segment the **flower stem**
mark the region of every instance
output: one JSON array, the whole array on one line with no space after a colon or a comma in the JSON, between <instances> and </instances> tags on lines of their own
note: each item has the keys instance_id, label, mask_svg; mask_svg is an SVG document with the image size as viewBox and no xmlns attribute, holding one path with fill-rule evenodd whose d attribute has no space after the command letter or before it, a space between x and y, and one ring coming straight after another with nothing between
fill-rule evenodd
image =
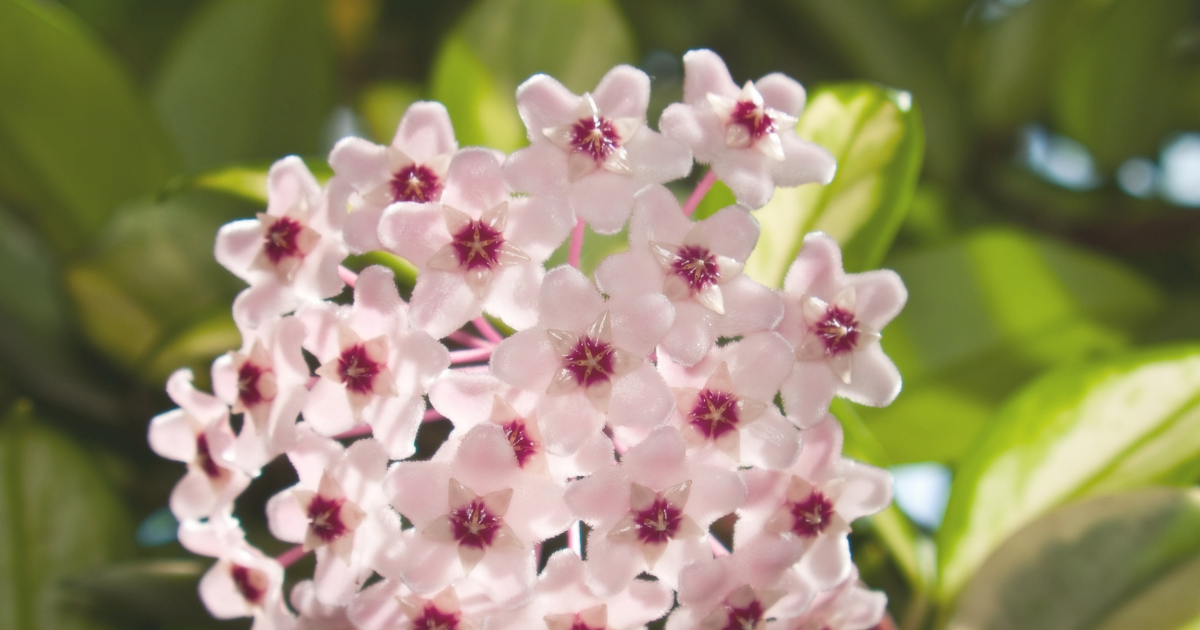
<instances>
[{"instance_id":1,"label":"flower stem","mask_svg":"<svg viewBox=\"0 0 1200 630\"><path fill-rule=\"evenodd\" d=\"M372 435L372 429L370 425L363 424L333 436L333 439L347 439L357 437Z\"/></svg>"},{"instance_id":2,"label":"flower stem","mask_svg":"<svg viewBox=\"0 0 1200 630\"><path fill-rule=\"evenodd\" d=\"M450 356L451 364L473 363L490 358L492 351L491 347L485 348L476 348L450 351Z\"/></svg>"},{"instance_id":3,"label":"flower stem","mask_svg":"<svg viewBox=\"0 0 1200 630\"><path fill-rule=\"evenodd\" d=\"M699 182L686 201L682 209L683 214L690 217L695 210L717 180L715 172L710 169Z\"/></svg>"},{"instance_id":4,"label":"flower stem","mask_svg":"<svg viewBox=\"0 0 1200 630\"><path fill-rule=\"evenodd\" d=\"M339 276L352 290L355 286L358 274L343 266L339 265L338 270Z\"/></svg>"},{"instance_id":5,"label":"flower stem","mask_svg":"<svg viewBox=\"0 0 1200 630\"><path fill-rule=\"evenodd\" d=\"M423 414L422 422L429 422L439 420L445 417L439 412L433 409L429 409Z\"/></svg>"},{"instance_id":6,"label":"flower stem","mask_svg":"<svg viewBox=\"0 0 1200 630\"><path fill-rule=\"evenodd\" d=\"M576 521L567 529L567 546L579 556L582 557L582 530L580 521Z\"/></svg>"},{"instance_id":7,"label":"flower stem","mask_svg":"<svg viewBox=\"0 0 1200 630\"><path fill-rule=\"evenodd\" d=\"M482 336L487 340L493 343L498 343L503 340L503 336L482 316L473 319L473 324Z\"/></svg>"},{"instance_id":8,"label":"flower stem","mask_svg":"<svg viewBox=\"0 0 1200 630\"><path fill-rule=\"evenodd\" d=\"M490 348L494 347L495 343L490 341L478 338L461 330L457 330L447 335L447 338L461 345L476 348Z\"/></svg>"},{"instance_id":9,"label":"flower stem","mask_svg":"<svg viewBox=\"0 0 1200 630\"><path fill-rule=\"evenodd\" d=\"M585 231L585 223L581 217L577 222L571 236L570 246L568 258L568 262L572 267L579 268L582 249Z\"/></svg>"},{"instance_id":10,"label":"flower stem","mask_svg":"<svg viewBox=\"0 0 1200 630\"><path fill-rule=\"evenodd\" d=\"M293 564L307 554L302 545L296 545L296 546L286 551L275 558L278 563L284 568L286 568Z\"/></svg>"}]
</instances>

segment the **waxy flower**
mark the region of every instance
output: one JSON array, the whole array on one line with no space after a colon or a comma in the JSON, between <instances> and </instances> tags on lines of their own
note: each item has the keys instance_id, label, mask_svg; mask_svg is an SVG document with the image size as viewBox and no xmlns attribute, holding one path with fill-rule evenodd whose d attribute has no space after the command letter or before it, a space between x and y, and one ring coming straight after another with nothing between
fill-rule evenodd
<instances>
[{"instance_id":1,"label":"waxy flower","mask_svg":"<svg viewBox=\"0 0 1200 630\"><path fill-rule=\"evenodd\" d=\"M908 294L898 275L889 269L853 274L843 273L840 249L833 239L821 233L806 235L801 251L785 277L783 294L785 315L777 330L796 350L797 363L781 389L785 410L790 418L804 426L821 417L835 394L861 404L883 406L891 403L901 389L901 375L879 345L880 330L900 312Z\"/></svg>"},{"instance_id":2,"label":"waxy flower","mask_svg":"<svg viewBox=\"0 0 1200 630\"><path fill-rule=\"evenodd\" d=\"M494 603L469 583L461 582L456 586L446 588L430 597L422 597L415 594L398 579L386 579L370 586L359 593L348 607L347 615L357 630L394 630L398 628L411 628L415 630L476 630L482 627L485 619L490 619L496 610Z\"/></svg>"},{"instance_id":3,"label":"waxy flower","mask_svg":"<svg viewBox=\"0 0 1200 630\"><path fill-rule=\"evenodd\" d=\"M223 226L217 236L215 256L219 263L250 285L234 300L234 320L244 327L254 328L273 316L287 313L308 302L316 302L337 295L344 286L336 268L348 253L341 237L342 217L330 211L324 195L318 183L300 158L293 156L276 162L269 171L267 180L268 208L254 220L237 221Z\"/></svg>"},{"instance_id":4,"label":"waxy flower","mask_svg":"<svg viewBox=\"0 0 1200 630\"><path fill-rule=\"evenodd\" d=\"M840 422L828 414L822 421L803 431L804 448L795 464L785 471L747 470L741 474L749 489L749 497L740 510L738 525L735 531L735 545L740 545L765 532L792 540L804 548L804 555L797 566L800 575L821 590L828 589L845 579L852 567L847 537L853 520L880 511L892 501L891 476L886 471L841 457L843 436Z\"/></svg>"},{"instance_id":5,"label":"waxy flower","mask_svg":"<svg viewBox=\"0 0 1200 630\"><path fill-rule=\"evenodd\" d=\"M255 474L266 463L287 450L294 440L295 424L308 396L309 370L300 351L305 332L302 321L292 317L266 321L256 330L243 330L243 346L241 351L232 351L214 361L212 369L213 388L216 396L232 407L232 412L245 414L235 449L237 464L249 474Z\"/></svg>"},{"instance_id":6,"label":"waxy flower","mask_svg":"<svg viewBox=\"0 0 1200 630\"><path fill-rule=\"evenodd\" d=\"M498 344L490 364L496 377L522 390L545 394L535 410L549 449L564 455L575 452L609 420L614 424L650 428L665 421L673 405L668 388L647 358L672 324L673 310L665 297L658 293L606 300L577 269L561 267L549 272L542 287L537 327L522 331Z\"/></svg>"},{"instance_id":7,"label":"waxy flower","mask_svg":"<svg viewBox=\"0 0 1200 630\"><path fill-rule=\"evenodd\" d=\"M383 249L377 234L377 228L384 209L391 204L404 202L421 204L439 201L447 183L447 173L451 160L458 147L448 113L439 102L416 102L409 106L401 120L391 144L385 147L360 138L351 137L340 140L329 155L329 162L335 174L328 184L331 210L348 212L345 222L345 239L351 250L358 253Z\"/></svg>"},{"instance_id":8,"label":"waxy flower","mask_svg":"<svg viewBox=\"0 0 1200 630\"><path fill-rule=\"evenodd\" d=\"M886 613L887 596L883 593L869 590L859 584L858 569L852 567L850 574L841 584L818 595L807 611L786 622L775 626L782 630L811 630L815 628L825 630L867 630L878 626Z\"/></svg>"},{"instance_id":9,"label":"waxy flower","mask_svg":"<svg viewBox=\"0 0 1200 630\"><path fill-rule=\"evenodd\" d=\"M719 517L739 507L745 497L745 487L736 473L693 462L686 457L686 446L680 433L672 427L659 427L643 441L625 453L620 464L570 484L565 498L572 511L594 529L587 545L589 586L598 594L606 596L622 590L642 571L649 572L671 589L676 586L680 569L688 563L709 557L709 545L704 539L709 525Z\"/></svg>"},{"instance_id":10,"label":"waxy flower","mask_svg":"<svg viewBox=\"0 0 1200 630\"><path fill-rule=\"evenodd\" d=\"M450 364L447 349L424 333L408 328L406 306L400 299L390 270L375 266L363 270L356 281L354 305L340 307L330 303L309 307L297 314L309 330L304 345L322 362L316 373L321 377L313 386L303 414L314 430L324 435L333 436L351 429L361 422L371 426L374 437L382 443L392 458L408 458L414 451L413 442L425 408L422 395L434 378Z\"/></svg>"},{"instance_id":11,"label":"waxy flower","mask_svg":"<svg viewBox=\"0 0 1200 630\"><path fill-rule=\"evenodd\" d=\"M199 584L200 597L213 618L224 619L251 616L255 618L253 629L258 630L283 630L295 627L296 621L282 601L283 568L279 563L246 544L242 543L225 550L219 559L202 577Z\"/></svg>"},{"instance_id":12,"label":"waxy flower","mask_svg":"<svg viewBox=\"0 0 1200 630\"><path fill-rule=\"evenodd\" d=\"M629 231L630 251L608 257L596 271L596 282L601 291L612 296L626 296L663 293L672 301L676 314L673 325L662 343L672 359L689 366L697 362L710 350L718 336L732 337L776 326L782 316L782 303L773 292L741 273L742 265L753 249L759 233L758 225L745 209L733 205L704 220L695 223L684 216L673 194L663 186L649 186L637 194Z\"/></svg>"},{"instance_id":13,"label":"waxy flower","mask_svg":"<svg viewBox=\"0 0 1200 630\"><path fill-rule=\"evenodd\" d=\"M776 186L789 187L809 183L830 183L837 166L832 156L820 146L800 139L793 130L805 103L805 90L798 82L776 72L738 88L721 58L710 50L693 50L684 55L684 102L669 105L659 121L663 133L684 142L691 147L698 162L711 164L712 170L733 192L738 202L756 209L765 205L772 197Z\"/></svg>"},{"instance_id":14,"label":"waxy flower","mask_svg":"<svg viewBox=\"0 0 1200 630\"><path fill-rule=\"evenodd\" d=\"M175 485L169 503L172 513L181 521L210 517L228 508L249 483L249 478L234 461L235 437L229 424L228 407L217 398L193 389L191 370L181 369L172 374L167 383L167 393L180 408L159 415L152 419L148 437L151 448L162 457L188 463L188 473Z\"/></svg>"},{"instance_id":15,"label":"waxy flower","mask_svg":"<svg viewBox=\"0 0 1200 630\"><path fill-rule=\"evenodd\" d=\"M281 540L303 544L305 550L316 550L317 563L314 582L317 597L325 604L343 605L376 567L374 550L378 547L371 535L389 529L386 524L367 525L368 520L387 520L396 518L387 508L381 485L387 464L387 456L381 444L373 439L358 440L345 449L335 441L318 436L305 423L298 426L298 443L288 454L299 478L299 483L275 495L267 504L268 520L272 534Z\"/></svg>"},{"instance_id":16,"label":"waxy flower","mask_svg":"<svg viewBox=\"0 0 1200 630\"><path fill-rule=\"evenodd\" d=\"M463 149L450 164L446 187L438 203L397 203L388 208L379 225L380 238L388 248L418 266L419 273L411 302L412 323L438 339L457 329L486 310L519 330L535 324L538 291L545 272L542 265L571 229L570 211L548 199L510 197L494 153L483 149Z\"/></svg>"},{"instance_id":17,"label":"waxy flower","mask_svg":"<svg viewBox=\"0 0 1200 630\"><path fill-rule=\"evenodd\" d=\"M486 585L489 593L499 604L512 604L528 594L535 578L533 545L564 531L572 520L562 498L562 488L543 476L523 471L502 427L480 423L465 436L450 462L401 462L393 466L384 485L392 506L411 521L421 540L403 560L400 576L419 596L433 595L461 577Z\"/></svg>"},{"instance_id":18,"label":"waxy flower","mask_svg":"<svg viewBox=\"0 0 1200 630\"><path fill-rule=\"evenodd\" d=\"M531 146L514 153L505 164L505 177L514 190L540 196L563 198L571 210L599 233L610 234L620 230L629 216L635 192L649 184L659 184L686 176L691 170L691 154L684 144L650 130L645 122L651 84L645 73L629 66L616 66L603 77L594 92L578 97L548 75L535 75L520 86L517 92L518 109L527 129Z\"/></svg>"}]
</instances>

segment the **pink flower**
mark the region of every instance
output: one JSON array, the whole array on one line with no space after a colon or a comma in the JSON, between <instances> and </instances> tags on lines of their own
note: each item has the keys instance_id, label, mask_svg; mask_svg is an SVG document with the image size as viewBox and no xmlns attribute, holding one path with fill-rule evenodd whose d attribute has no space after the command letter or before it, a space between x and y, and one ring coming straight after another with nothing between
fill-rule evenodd
<instances>
[{"instance_id":1,"label":"pink flower","mask_svg":"<svg viewBox=\"0 0 1200 630\"><path fill-rule=\"evenodd\" d=\"M793 356L790 346L776 333L763 332L754 334L716 349L701 362L690 368L664 363L659 367L675 396L676 406L673 424L680 429L692 457L703 462L732 469L747 465L776 470L789 467L800 453L800 432L786 420L772 402L779 385L790 369Z\"/></svg>"},{"instance_id":2,"label":"pink flower","mask_svg":"<svg viewBox=\"0 0 1200 630\"><path fill-rule=\"evenodd\" d=\"M887 596L883 593L869 590L860 586L857 568L852 567L849 575L844 581L834 588L818 595L809 610L784 624L779 624L779 628L787 630L808 630L815 628L834 630L868 630L878 626L886 613Z\"/></svg>"},{"instance_id":3,"label":"pink flower","mask_svg":"<svg viewBox=\"0 0 1200 630\"><path fill-rule=\"evenodd\" d=\"M462 577L482 585L486 583L489 596L501 604L512 604L527 596L534 583L534 544L565 531L572 519L562 499L562 488L547 478L522 470L502 427L480 423L464 437L451 462L401 462L393 466L384 485L393 507L411 521L421 543L411 545L399 574L412 590L422 595L434 594Z\"/></svg>"},{"instance_id":4,"label":"pink flower","mask_svg":"<svg viewBox=\"0 0 1200 630\"><path fill-rule=\"evenodd\" d=\"M148 437L151 448L162 457L188 463L188 473L175 485L169 503L172 513L181 521L204 518L228 509L249 483L249 477L235 464L234 455L235 438L229 423L228 407L217 398L193 389L191 370L181 369L172 374L167 383L167 393L180 408L159 415L151 420Z\"/></svg>"},{"instance_id":5,"label":"pink flower","mask_svg":"<svg viewBox=\"0 0 1200 630\"><path fill-rule=\"evenodd\" d=\"M693 50L684 55L684 103L670 104L659 121L664 134L682 141L691 147L698 162L711 164L716 175L731 188L738 202L755 209L764 206L772 197L776 186L790 187L813 182L827 184L832 180L836 166L833 157L821 146L800 139L793 131L805 103L805 90L800 84L782 74L774 73L738 88L720 57L710 50Z\"/></svg>"},{"instance_id":6,"label":"pink flower","mask_svg":"<svg viewBox=\"0 0 1200 630\"><path fill-rule=\"evenodd\" d=\"M345 228L346 242L356 254L383 249L377 235L377 228L384 209L394 203L407 202L420 204L438 202L447 184L447 171L452 157L458 148L449 116L443 105L435 102L416 102L409 106L389 147L379 146L360 138L350 137L339 141L330 154L329 162L336 176L328 182L330 203L334 211L344 210L348 212Z\"/></svg>"},{"instance_id":7,"label":"pink flower","mask_svg":"<svg viewBox=\"0 0 1200 630\"><path fill-rule=\"evenodd\" d=\"M607 234L618 232L629 216L635 191L649 184L659 184L686 176L691 170L691 156L685 144L651 131L645 122L650 90L649 78L641 71L628 66L616 66L604 76L593 93L577 96L548 75L536 75L522 84L517 91L518 110L526 126L531 146L514 153L505 164L505 176L513 189L536 196L562 197L576 216L586 221L597 232Z\"/></svg>"},{"instance_id":8,"label":"pink flower","mask_svg":"<svg viewBox=\"0 0 1200 630\"><path fill-rule=\"evenodd\" d=\"M316 373L321 377L313 386L303 414L314 430L328 437L344 432L362 422L371 426L374 437L384 445L390 457L398 459L413 455L415 435L425 409L422 395L434 378L449 365L448 350L426 334L408 327L406 307L400 299L390 270L375 265L364 270L357 278L354 305L342 306L326 303L306 308L297 314L309 331L304 345L323 363Z\"/></svg>"},{"instance_id":9,"label":"pink flower","mask_svg":"<svg viewBox=\"0 0 1200 630\"><path fill-rule=\"evenodd\" d=\"M288 449L294 440L295 424L308 396L309 370L300 351L305 332L302 322L292 317L265 321L259 328L243 331L243 346L241 351L232 351L218 358L212 366L213 387L218 398L232 406L233 413L244 413L244 420L235 448L237 464L247 473L254 474L265 464Z\"/></svg>"},{"instance_id":10,"label":"pink flower","mask_svg":"<svg viewBox=\"0 0 1200 630\"><path fill-rule=\"evenodd\" d=\"M317 564L314 581L317 596L323 604L344 605L375 568L379 533L398 528L395 515L388 508L381 488L388 457L379 442L372 439L358 440L345 449L335 441L315 435L304 423L298 427L298 444L287 454L299 477L299 483L271 497L267 507L268 521L272 534L281 540L303 544L306 551L315 549Z\"/></svg>"},{"instance_id":11,"label":"pink flower","mask_svg":"<svg viewBox=\"0 0 1200 630\"><path fill-rule=\"evenodd\" d=\"M804 546L804 555L797 566L800 575L820 590L828 589L847 578L852 566L847 537L853 520L880 511L892 501L891 476L886 471L841 457L842 429L836 418L827 415L825 419L802 432L804 447L796 463L786 471L746 470L741 474L749 489L749 497L740 511L734 544L739 546L763 533L780 536Z\"/></svg>"},{"instance_id":12,"label":"pink flower","mask_svg":"<svg viewBox=\"0 0 1200 630\"><path fill-rule=\"evenodd\" d=\"M468 589L448 587L428 598L415 595L399 580L385 580L369 587L360 593L349 607L348 615L358 630L393 630L397 628L459 630L479 630L495 608L491 601ZM468 599L464 602L458 590L466 590Z\"/></svg>"},{"instance_id":13,"label":"pink flower","mask_svg":"<svg viewBox=\"0 0 1200 630\"><path fill-rule=\"evenodd\" d=\"M589 585L598 595L607 596L622 590L642 571L650 572L669 588L675 588L680 570L688 563L710 557L706 540L707 527L719 517L739 507L745 498L745 487L736 473L689 461L686 456L686 446L678 431L670 427L660 427L642 442L625 453L620 464L570 484L565 497L573 512L593 528L587 547Z\"/></svg>"},{"instance_id":14,"label":"pink flower","mask_svg":"<svg viewBox=\"0 0 1200 630\"><path fill-rule=\"evenodd\" d=\"M605 299L577 269L561 267L549 272L542 287L537 327L522 331L500 343L491 357L491 369L498 378L520 389L545 395L537 405L537 416L549 450L562 454L573 453L602 428L607 418L614 424L651 428L665 422L673 403L666 385L647 358L672 324L673 310L664 296L653 294Z\"/></svg>"},{"instance_id":15,"label":"pink flower","mask_svg":"<svg viewBox=\"0 0 1200 630\"><path fill-rule=\"evenodd\" d=\"M672 605L671 591L659 583L643 580L633 580L627 588L607 597L599 597L587 586L585 564L572 550L560 550L550 557L538 581L533 601L519 609L497 613L489 621L487 630L522 630L545 627L549 630L635 630L664 615Z\"/></svg>"},{"instance_id":16,"label":"pink flower","mask_svg":"<svg viewBox=\"0 0 1200 630\"><path fill-rule=\"evenodd\" d=\"M273 630L290 629L296 627L296 620L287 610L282 601L283 568L275 561L243 542L226 550L215 564L202 577L199 584L199 594L205 606L214 618L223 619L251 616L255 617L254 630Z\"/></svg>"},{"instance_id":17,"label":"pink flower","mask_svg":"<svg viewBox=\"0 0 1200 630\"><path fill-rule=\"evenodd\" d=\"M596 271L596 283L604 293L620 297L662 292L671 300L676 312L675 321L662 344L673 359L687 365L696 363L709 351L718 336L731 337L774 327L782 316L782 305L775 293L741 273L743 263L753 249L759 233L758 225L746 210L733 205L702 221L693 222L683 215L674 195L663 186L650 186L637 193L629 233L631 250L608 257Z\"/></svg>"},{"instance_id":18,"label":"pink flower","mask_svg":"<svg viewBox=\"0 0 1200 630\"><path fill-rule=\"evenodd\" d=\"M384 245L416 265L420 271L412 298L413 324L440 339L486 310L517 329L526 328L535 323L538 290L545 274L542 264L572 229L567 209L544 198L512 198L507 191L494 153L483 149L463 149L450 164L446 186L439 203L397 203L386 209L378 230Z\"/></svg>"},{"instance_id":19,"label":"pink flower","mask_svg":"<svg viewBox=\"0 0 1200 630\"><path fill-rule=\"evenodd\" d=\"M797 362L781 391L787 415L804 426L821 417L835 394L861 404L884 406L892 402L901 389L901 375L879 345L880 330L899 313L907 298L907 292L898 275L888 269L855 274L843 273L839 246L833 239L821 233L806 235L801 251L787 272L782 293L786 312L778 330L796 350Z\"/></svg>"},{"instance_id":20,"label":"pink flower","mask_svg":"<svg viewBox=\"0 0 1200 630\"><path fill-rule=\"evenodd\" d=\"M241 326L254 328L272 316L287 313L307 302L315 302L338 294L344 285L336 269L347 253L341 234L341 216L331 212L319 185L300 158L292 156L274 163L268 175L268 208L255 219L233 222L222 227L218 233L215 251L216 260L250 285L234 301L234 318Z\"/></svg>"}]
</instances>

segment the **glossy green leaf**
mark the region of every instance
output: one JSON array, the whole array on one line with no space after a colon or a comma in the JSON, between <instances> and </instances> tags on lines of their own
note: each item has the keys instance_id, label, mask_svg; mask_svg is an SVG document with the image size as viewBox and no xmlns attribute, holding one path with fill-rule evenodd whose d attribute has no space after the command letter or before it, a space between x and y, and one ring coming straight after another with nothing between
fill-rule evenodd
<instances>
[{"instance_id":1,"label":"glossy green leaf","mask_svg":"<svg viewBox=\"0 0 1200 630\"><path fill-rule=\"evenodd\" d=\"M99 242L94 255L75 264L67 273L68 290L78 311L79 320L89 340L119 364L153 382L160 382L176 367L189 363L203 374L211 357L240 343L232 322L229 305L245 284L217 264L211 255L216 232L223 223L251 215L255 207L212 193L199 191L181 194L159 203L148 202L123 208Z\"/></svg>"},{"instance_id":2,"label":"glossy green leaf","mask_svg":"<svg viewBox=\"0 0 1200 630\"><path fill-rule=\"evenodd\" d=\"M19 406L0 422L0 628L7 630L66 630L105 627L87 619L70 601L62 580L129 555L134 530L122 503L83 448L54 431L37 424L27 406Z\"/></svg>"},{"instance_id":3,"label":"glossy green leaf","mask_svg":"<svg viewBox=\"0 0 1200 630\"><path fill-rule=\"evenodd\" d=\"M755 214L763 229L758 244L746 264L746 274L769 286L779 287L807 232L818 230L831 234L842 245L845 268L855 272L877 267L889 247L908 209L920 170L924 144L921 115L908 94L868 84L852 83L821 88L813 93L796 129L799 136L827 148L838 162L837 172L831 184L777 189L774 199Z\"/></svg>"},{"instance_id":4,"label":"glossy green leaf","mask_svg":"<svg viewBox=\"0 0 1200 630\"><path fill-rule=\"evenodd\" d=\"M904 390L890 407L858 409L895 464L926 461L957 462L1007 396L1032 376L1049 367L1111 353L1124 348L1163 307L1162 295L1155 285L1118 262L1060 242L1007 229L987 229L973 233L942 247L893 258L888 264L902 276L910 295L904 311L883 332L883 346L904 377Z\"/></svg>"},{"instance_id":5,"label":"glossy green leaf","mask_svg":"<svg viewBox=\"0 0 1200 630\"><path fill-rule=\"evenodd\" d=\"M1102 2L1079 2L1069 18L1078 25L1060 67L1061 73L1053 87L1052 114L1058 131L1084 143L1092 152L1102 170L1112 169L1129 157L1154 153L1166 132L1172 130L1171 103L1182 78L1182 67L1175 57L1178 39L1187 35L1194 4L1187 0L1107 0Z\"/></svg>"},{"instance_id":6,"label":"glossy green leaf","mask_svg":"<svg viewBox=\"0 0 1200 630\"><path fill-rule=\"evenodd\" d=\"M1178 630L1200 621L1200 597L1195 596L1200 580L1200 490L1153 489L1096 498L1053 510L1015 533L989 557L963 590L956 614L948 626L952 630Z\"/></svg>"},{"instance_id":7,"label":"glossy green leaf","mask_svg":"<svg viewBox=\"0 0 1200 630\"><path fill-rule=\"evenodd\" d=\"M939 536L941 594L947 599L957 592L984 560L1005 538L1052 508L1083 497L1152 484L1192 484L1200 474L1200 346L1186 346L1144 351L1055 370L1018 393L999 411L989 430L964 457L954 480L949 506Z\"/></svg>"},{"instance_id":8,"label":"glossy green leaf","mask_svg":"<svg viewBox=\"0 0 1200 630\"><path fill-rule=\"evenodd\" d=\"M121 67L68 11L54 4L19 0L0 1L0 129L0 198L22 212L56 250L76 250L98 231L119 204L151 192L175 172L178 163L165 134Z\"/></svg>"},{"instance_id":9,"label":"glossy green leaf","mask_svg":"<svg viewBox=\"0 0 1200 630\"><path fill-rule=\"evenodd\" d=\"M634 56L633 36L623 17L609 0L481 0L464 18L444 43L435 62L431 80L432 98L445 104L452 118L459 143L463 145L480 144L509 152L525 144L525 130L516 111L515 90L519 84L535 73L548 73L578 94L594 89L600 78L614 65L633 62Z\"/></svg>"},{"instance_id":10,"label":"glossy green leaf","mask_svg":"<svg viewBox=\"0 0 1200 630\"><path fill-rule=\"evenodd\" d=\"M315 154L321 147L321 129L332 107L334 86L334 55L327 20L327 3L320 0L211 0L195 19L168 60L154 90L154 103L183 156L186 168L194 172L234 162L277 159L288 154Z\"/></svg>"}]
</instances>

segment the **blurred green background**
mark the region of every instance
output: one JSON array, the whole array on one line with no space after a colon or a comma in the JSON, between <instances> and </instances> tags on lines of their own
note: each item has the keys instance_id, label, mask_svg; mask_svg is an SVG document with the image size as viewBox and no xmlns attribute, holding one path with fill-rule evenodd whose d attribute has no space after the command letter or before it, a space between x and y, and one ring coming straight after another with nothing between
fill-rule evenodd
<instances>
[{"instance_id":1,"label":"blurred green background","mask_svg":"<svg viewBox=\"0 0 1200 630\"><path fill-rule=\"evenodd\" d=\"M809 87L809 106L797 131L834 151L840 167L833 185L783 191L760 213L765 241L747 269L766 282L778 281L805 230L824 229L842 241L851 271L884 266L900 271L911 293L907 309L884 333L883 344L906 378L902 396L886 410L834 404L847 432L847 452L895 472L899 505L857 526L852 541L865 583L886 591L899 628L1200 629L1200 339L1200 3L1182 0L495 0L422 2L363 0L0 0L0 441L0 629L249 627L210 621L195 597L195 582L208 563L181 550L164 505L184 466L156 458L145 445L148 418L172 407L162 388L171 370L190 365L204 388L211 358L240 344L228 310L241 284L211 259L217 227L261 209L263 172L273 159L299 153L320 176L329 147L349 133L386 143L410 101L440 99L451 111L459 141L512 151L525 142L512 91L529 74L546 71L582 93L616 62L636 64L654 78L650 121L682 94L681 54L705 46L724 56L737 82L781 70ZM238 504L253 543L277 553L257 505L294 478L286 462L276 462ZM590 238L586 268L620 240ZM699 212L710 212L732 200L718 185Z\"/></svg>"}]
</instances>

